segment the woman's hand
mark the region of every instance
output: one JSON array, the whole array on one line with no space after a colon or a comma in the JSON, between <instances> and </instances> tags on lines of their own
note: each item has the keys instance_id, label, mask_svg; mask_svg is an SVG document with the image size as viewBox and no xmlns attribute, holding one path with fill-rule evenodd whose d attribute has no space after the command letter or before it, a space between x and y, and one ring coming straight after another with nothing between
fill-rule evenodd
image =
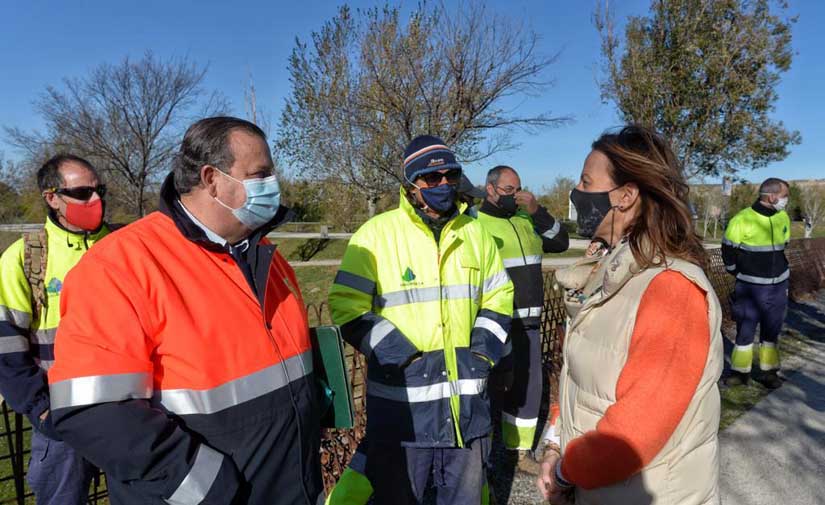
<instances>
[{"instance_id":1,"label":"woman's hand","mask_svg":"<svg viewBox=\"0 0 825 505\"><path fill-rule=\"evenodd\" d=\"M561 459L561 455L556 450L548 449L540 470L537 480L537 485L539 490L543 497L553 505L567 505L572 504L572 500L570 499L572 488L560 486L556 479L555 468Z\"/></svg>"}]
</instances>

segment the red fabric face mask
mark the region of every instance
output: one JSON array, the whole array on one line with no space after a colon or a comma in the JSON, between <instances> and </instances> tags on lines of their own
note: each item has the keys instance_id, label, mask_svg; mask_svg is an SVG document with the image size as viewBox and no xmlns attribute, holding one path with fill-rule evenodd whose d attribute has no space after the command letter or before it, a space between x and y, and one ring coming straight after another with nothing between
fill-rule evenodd
<instances>
[{"instance_id":1,"label":"red fabric face mask","mask_svg":"<svg viewBox=\"0 0 825 505\"><path fill-rule=\"evenodd\" d=\"M67 201L65 218L68 223L85 231L93 231L99 228L102 222L103 212L103 201L99 197L98 199L80 204Z\"/></svg>"}]
</instances>

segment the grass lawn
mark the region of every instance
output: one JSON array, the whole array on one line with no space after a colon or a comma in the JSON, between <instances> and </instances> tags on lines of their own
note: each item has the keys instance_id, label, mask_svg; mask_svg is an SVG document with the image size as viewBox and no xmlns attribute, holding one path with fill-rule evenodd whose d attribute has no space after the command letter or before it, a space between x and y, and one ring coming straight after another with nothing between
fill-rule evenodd
<instances>
[{"instance_id":1,"label":"grass lawn","mask_svg":"<svg viewBox=\"0 0 825 505\"><path fill-rule=\"evenodd\" d=\"M18 232L0 232L0 253L17 240L23 236Z\"/></svg>"},{"instance_id":2,"label":"grass lawn","mask_svg":"<svg viewBox=\"0 0 825 505\"><path fill-rule=\"evenodd\" d=\"M16 497L14 481L10 479L0 483L0 502ZM12 468L10 459L5 459L0 462L0 478L12 477ZM8 440L6 436L0 437L0 455L5 455L9 454ZM25 451L30 451L30 437L28 433L24 437L24 447ZM10 410L9 415L9 419L12 429L14 429L15 423L14 414ZM24 458L24 464L27 469L28 459L28 453ZM34 504L34 498L27 498L26 503ZM23 427L30 427L28 422L24 417ZM5 424L0 429L5 433ZM26 492L30 491L27 485Z\"/></svg>"}]
</instances>

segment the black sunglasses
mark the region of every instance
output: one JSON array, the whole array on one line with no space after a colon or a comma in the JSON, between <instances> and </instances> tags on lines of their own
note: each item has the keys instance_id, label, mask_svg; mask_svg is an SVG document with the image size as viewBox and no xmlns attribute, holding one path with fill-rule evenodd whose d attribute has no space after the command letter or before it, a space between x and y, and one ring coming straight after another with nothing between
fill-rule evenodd
<instances>
[{"instance_id":1,"label":"black sunglasses","mask_svg":"<svg viewBox=\"0 0 825 505\"><path fill-rule=\"evenodd\" d=\"M107 189L104 183L93 187L89 186L85 186L69 188L62 188L54 189L53 192L62 195L75 199L85 201L89 200L96 192L101 199L105 196Z\"/></svg>"},{"instance_id":2,"label":"black sunglasses","mask_svg":"<svg viewBox=\"0 0 825 505\"><path fill-rule=\"evenodd\" d=\"M448 184L455 185L460 182L462 171L461 169L450 169L445 172L432 172L421 175L420 178L430 187L438 186L445 177Z\"/></svg>"}]
</instances>

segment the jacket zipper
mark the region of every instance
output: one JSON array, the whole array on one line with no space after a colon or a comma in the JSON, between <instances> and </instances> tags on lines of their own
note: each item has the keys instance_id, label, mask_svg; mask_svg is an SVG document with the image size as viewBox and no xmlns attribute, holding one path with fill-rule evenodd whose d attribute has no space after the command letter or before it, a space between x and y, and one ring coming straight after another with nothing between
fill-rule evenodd
<instances>
[{"instance_id":1,"label":"jacket zipper","mask_svg":"<svg viewBox=\"0 0 825 505\"><path fill-rule=\"evenodd\" d=\"M512 223L511 218L506 219L511 226L512 227L517 239L520 249L522 255L523 261L526 265L526 256L520 236L514 224Z\"/></svg>"},{"instance_id":2,"label":"jacket zipper","mask_svg":"<svg viewBox=\"0 0 825 505\"><path fill-rule=\"evenodd\" d=\"M286 378L286 383L292 407L295 414L295 420L298 433L299 461L301 480L300 484L305 501L308 505L312 504L304 482L305 480L303 454L303 432L299 410L292 389L291 379L288 372L283 355L272 332L272 323L266 320L266 312L265 308L269 287L269 272L271 271L274 259L274 252L268 267L268 272L264 295L259 305L261 309L261 317L263 322L264 328L275 351L280 360L280 364ZM287 284L287 288L292 292L291 285ZM253 271L253 282L255 282L255 275Z\"/></svg>"}]
</instances>

